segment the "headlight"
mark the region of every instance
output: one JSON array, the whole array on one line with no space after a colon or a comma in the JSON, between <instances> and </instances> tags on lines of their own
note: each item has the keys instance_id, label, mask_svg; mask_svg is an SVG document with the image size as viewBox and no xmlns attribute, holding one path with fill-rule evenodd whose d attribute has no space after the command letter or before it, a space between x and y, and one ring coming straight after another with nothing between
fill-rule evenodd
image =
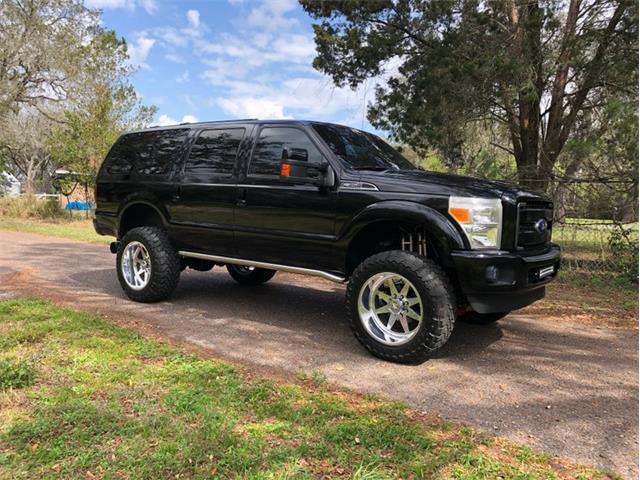
<instances>
[{"instance_id":1,"label":"headlight","mask_svg":"<svg viewBox=\"0 0 640 480\"><path fill-rule=\"evenodd\" d=\"M449 213L458 223L464 231L471 245L471 249L494 248L500 248L502 219L502 204L500 199L489 199L469 197L455 197L451 196L449 200Z\"/></svg>"}]
</instances>

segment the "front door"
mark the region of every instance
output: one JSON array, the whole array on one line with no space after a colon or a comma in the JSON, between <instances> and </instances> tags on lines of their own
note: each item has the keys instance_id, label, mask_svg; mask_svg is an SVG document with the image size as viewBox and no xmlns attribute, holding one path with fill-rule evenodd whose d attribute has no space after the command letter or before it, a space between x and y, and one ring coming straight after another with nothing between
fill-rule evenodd
<instances>
[{"instance_id":1,"label":"front door","mask_svg":"<svg viewBox=\"0 0 640 480\"><path fill-rule=\"evenodd\" d=\"M232 256L236 254L234 239L234 211L237 195L237 176L236 159L246 134L246 128L235 126L208 128L199 132L187 157L179 184L178 198L173 209L172 220L180 229L180 242L185 250Z\"/></svg>"},{"instance_id":2,"label":"front door","mask_svg":"<svg viewBox=\"0 0 640 480\"><path fill-rule=\"evenodd\" d=\"M317 186L309 182L291 183L280 180L280 164L283 157L283 149L306 149L309 164L321 165L327 162L319 147L301 126L263 125L257 133L256 142L244 177L238 181L238 205L236 209L236 240L240 257L272 263L320 269L329 267L334 239L336 196L335 190Z\"/></svg>"}]
</instances>

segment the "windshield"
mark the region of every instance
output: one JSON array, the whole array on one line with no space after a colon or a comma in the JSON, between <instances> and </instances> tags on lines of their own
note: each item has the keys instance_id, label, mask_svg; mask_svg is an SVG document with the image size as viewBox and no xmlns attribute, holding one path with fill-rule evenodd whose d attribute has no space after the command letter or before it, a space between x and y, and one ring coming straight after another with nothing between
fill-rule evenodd
<instances>
[{"instance_id":1,"label":"windshield","mask_svg":"<svg viewBox=\"0 0 640 480\"><path fill-rule=\"evenodd\" d=\"M350 168L357 170L377 170L381 171L392 170L413 170L417 168L391 146L375 135L347 127L330 124L312 124L314 128L333 152L337 156L347 163Z\"/></svg>"}]
</instances>

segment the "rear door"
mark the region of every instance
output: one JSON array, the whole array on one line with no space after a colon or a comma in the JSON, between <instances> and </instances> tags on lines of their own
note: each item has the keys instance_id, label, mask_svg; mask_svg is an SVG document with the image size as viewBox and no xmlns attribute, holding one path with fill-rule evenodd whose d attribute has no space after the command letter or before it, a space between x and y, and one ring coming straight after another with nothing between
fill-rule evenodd
<instances>
[{"instance_id":1,"label":"rear door","mask_svg":"<svg viewBox=\"0 0 640 480\"><path fill-rule=\"evenodd\" d=\"M100 170L97 181L97 199L100 206L100 214L115 215L131 201L145 201L161 209L163 214L170 220L170 216L164 208L170 204L174 191L174 185L172 177L180 166L189 129L169 129L138 132L123 135L112 148Z\"/></svg>"},{"instance_id":2,"label":"rear door","mask_svg":"<svg viewBox=\"0 0 640 480\"><path fill-rule=\"evenodd\" d=\"M236 240L241 258L319 269L333 263L328 260L332 254L334 235L336 196L335 190L319 187L308 182L292 183L280 180L280 163L283 157L283 148L307 150L309 164L322 165L328 162L320 144L299 124L262 125L256 135L255 144L245 176L239 180L238 203L236 210Z\"/></svg>"},{"instance_id":3,"label":"rear door","mask_svg":"<svg viewBox=\"0 0 640 480\"><path fill-rule=\"evenodd\" d=\"M220 126L199 131L190 149L180 176L178 197L173 209L173 220L181 229L181 243L187 250L223 255L234 255L236 251L234 243L234 211L237 195L237 172L236 161L239 153L244 145L248 126Z\"/></svg>"}]
</instances>

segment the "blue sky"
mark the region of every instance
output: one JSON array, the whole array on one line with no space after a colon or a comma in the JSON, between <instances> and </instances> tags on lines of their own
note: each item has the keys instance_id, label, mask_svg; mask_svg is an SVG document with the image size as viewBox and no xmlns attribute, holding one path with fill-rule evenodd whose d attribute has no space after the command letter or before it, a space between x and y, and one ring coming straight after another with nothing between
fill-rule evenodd
<instances>
[{"instance_id":1,"label":"blue sky","mask_svg":"<svg viewBox=\"0 0 640 480\"><path fill-rule=\"evenodd\" d=\"M315 51L311 20L295 0L202 0L198 1L144 0L84 0L88 6L103 10L104 25L127 39L132 63L138 68L133 84L145 103L156 105L159 109L155 122L162 125L185 121L249 118L271 119L286 118L327 120L369 130L374 130L363 117L364 105L373 98L375 81L370 81L356 90L335 87L330 78L315 71L311 65Z\"/></svg>"}]
</instances>

